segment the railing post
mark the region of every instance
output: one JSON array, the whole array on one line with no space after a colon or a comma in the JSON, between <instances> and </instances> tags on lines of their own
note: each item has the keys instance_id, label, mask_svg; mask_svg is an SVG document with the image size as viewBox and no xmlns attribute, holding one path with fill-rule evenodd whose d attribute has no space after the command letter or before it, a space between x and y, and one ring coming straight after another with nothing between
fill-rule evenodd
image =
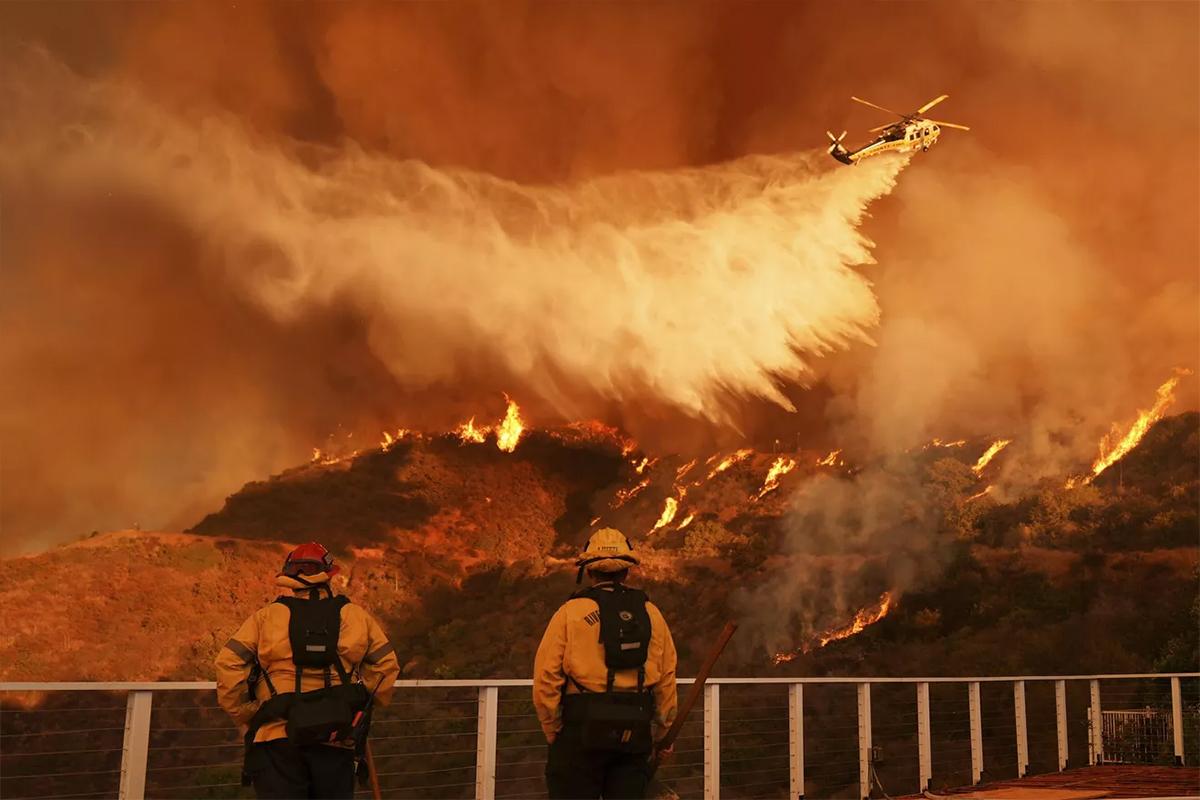
<instances>
[{"instance_id":1,"label":"railing post","mask_svg":"<svg viewBox=\"0 0 1200 800\"><path fill-rule=\"evenodd\" d=\"M789 688L789 745L790 767L790 797L794 800L802 800L804 796L804 736L803 713L803 684L791 684Z\"/></svg>"},{"instance_id":2,"label":"railing post","mask_svg":"<svg viewBox=\"0 0 1200 800\"><path fill-rule=\"evenodd\" d=\"M1068 746L1068 736L1065 687L1065 680L1055 680L1055 698L1058 768L1060 772L1067 768L1069 755Z\"/></svg>"},{"instance_id":3,"label":"railing post","mask_svg":"<svg viewBox=\"0 0 1200 800\"><path fill-rule=\"evenodd\" d=\"M479 688L478 705L475 795L476 800L492 800L495 796L498 712L498 694L499 690L497 686L482 686Z\"/></svg>"},{"instance_id":4,"label":"railing post","mask_svg":"<svg viewBox=\"0 0 1200 800\"><path fill-rule=\"evenodd\" d=\"M869 798L871 789L872 729L870 684L865 682L857 685L858 736L859 748L859 796L865 800Z\"/></svg>"},{"instance_id":5,"label":"railing post","mask_svg":"<svg viewBox=\"0 0 1200 800\"><path fill-rule=\"evenodd\" d=\"M120 800L144 800L145 788L148 759L148 753L153 691L132 691L128 693L123 745L119 795Z\"/></svg>"},{"instance_id":6,"label":"railing post","mask_svg":"<svg viewBox=\"0 0 1200 800\"><path fill-rule=\"evenodd\" d=\"M1090 689L1089 722L1089 765L1096 765L1103 762L1102 721L1102 713L1099 680L1093 679L1089 681Z\"/></svg>"},{"instance_id":7,"label":"railing post","mask_svg":"<svg viewBox=\"0 0 1200 800\"><path fill-rule=\"evenodd\" d=\"M931 759L931 733L929 687L928 682L918 682L917 687L918 757L919 761L919 792L929 791L932 774Z\"/></svg>"},{"instance_id":8,"label":"railing post","mask_svg":"<svg viewBox=\"0 0 1200 800\"><path fill-rule=\"evenodd\" d=\"M983 770L983 753L981 719L980 682L972 681L968 685L970 740L972 784L975 785L981 782Z\"/></svg>"},{"instance_id":9,"label":"railing post","mask_svg":"<svg viewBox=\"0 0 1200 800\"><path fill-rule=\"evenodd\" d=\"M720 796L720 731L719 684L706 683L704 689L704 800L718 800Z\"/></svg>"},{"instance_id":10,"label":"railing post","mask_svg":"<svg viewBox=\"0 0 1200 800\"><path fill-rule=\"evenodd\" d=\"M1025 682L1017 680L1013 682L1017 765L1018 778L1023 778L1027 774L1029 763L1029 754L1026 709L1026 701Z\"/></svg>"},{"instance_id":11,"label":"railing post","mask_svg":"<svg viewBox=\"0 0 1200 800\"><path fill-rule=\"evenodd\" d=\"M1184 742L1181 686L1180 677L1171 677L1172 714L1172 725L1175 761L1176 766L1184 766Z\"/></svg>"}]
</instances>

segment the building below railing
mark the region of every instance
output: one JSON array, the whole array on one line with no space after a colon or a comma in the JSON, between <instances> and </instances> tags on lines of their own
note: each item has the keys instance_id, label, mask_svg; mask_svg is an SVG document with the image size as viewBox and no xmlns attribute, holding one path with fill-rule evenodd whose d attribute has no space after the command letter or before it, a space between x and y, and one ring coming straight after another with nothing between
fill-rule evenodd
<instances>
[{"instance_id":1,"label":"building below railing","mask_svg":"<svg viewBox=\"0 0 1200 800\"><path fill-rule=\"evenodd\" d=\"M705 686L703 708L684 728L673 759L659 773L662 784L680 798L862 797L905 794L1129 760L1195 766L1200 752L1200 673L1173 674L902 678L719 678ZM3 683L0 692L0 798L52 800L99 798L240 797L242 743L215 701L212 682L158 683ZM373 723L372 743L386 797L531 800L544 796L545 743L529 700L529 680L406 680Z\"/></svg>"}]
</instances>

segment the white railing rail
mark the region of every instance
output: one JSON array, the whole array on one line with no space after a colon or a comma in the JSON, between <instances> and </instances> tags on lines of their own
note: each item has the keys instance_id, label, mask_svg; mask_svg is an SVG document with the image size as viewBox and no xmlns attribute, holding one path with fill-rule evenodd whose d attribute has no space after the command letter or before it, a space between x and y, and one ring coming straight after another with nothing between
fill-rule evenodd
<instances>
[{"instance_id":1,"label":"white railing rail","mask_svg":"<svg viewBox=\"0 0 1200 800\"><path fill-rule=\"evenodd\" d=\"M917 787L894 787L892 791L928 791L932 780L934 740L932 735L930 686L934 684L965 684L969 718L970 781L979 784L985 772L983 727L984 709L981 684L1011 683L1013 700L1012 731L1016 742L1016 777L1026 776L1030 763L1027 684L1046 681L1054 686L1054 713L1058 770L1069 767L1066 684L1076 681L1088 681L1087 736L1088 765L1104 763L1104 713L1101 702L1101 682L1170 681L1170 723L1175 762L1184 763L1184 706L1180 679L1200 679L1200 673L1146 673L1096 675L972 677L858 677L712 678L705 688L703 708L703 797L708 800L721 797L721 687L747 685L778 685L787 688L788 781L791 798L804 798L806 777L804 712L806 687L848 683L856 689L858 787L861 798L870 796L876 763L873 743L872 686L907 684L913 687L916 710L913 729L917 745ZM127 692L119 786L120 800L143 800L145 792L154 695L183 691L212 691L214 682L0 682L0 692ZM471 688L478 689L474 778L476 800L493 800L496 796L499 689L532 686L529 679L482 679L478 680L397 680L397 690ZM692 679L680 679L682 685L692 684Z\"/></svg>"}]
</instances>

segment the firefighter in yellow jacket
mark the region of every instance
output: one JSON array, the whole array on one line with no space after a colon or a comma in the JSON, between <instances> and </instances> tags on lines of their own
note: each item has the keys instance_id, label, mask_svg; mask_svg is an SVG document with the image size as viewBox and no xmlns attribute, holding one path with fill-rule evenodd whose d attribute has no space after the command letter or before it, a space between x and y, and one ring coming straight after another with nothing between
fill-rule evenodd
<instances>
[{"instance_id":1,"label":"firefighter in yellow jacket","mask_svg":"<svg viewBox=\"0 0 1200 800\"><path fill-rule=\"evenodd\" d=\"M618 530L607 528L594 533L577 563L580 581L586 571L591 586L575 593L552 617L539 646L534 663L533 702L549 747L546 772L550 800L592 798L641 798L645 796L655 744L666 732L677 714L676 653L670 631L659 609L639 590L624 585L630 566L638 564L628 539Z\"/></svg>"},{"instance_id":2,"label":"firefighter in yellow jacket","mask_svg":"<svg viewBox=\"0 0 1200 800\"><path fill-rule=\"evenodd\" d=\"M329 581L339 571L327 549L315 542L299 546L289 554L276 582L286 593L248 618L219 652L215 660L218 703L243 730L248 740L243 782L252 782L258 798L353 798L357 743L361 752L372 705L387 703L399 672L398 658L379 624L366 610L331 592Z\"/></svg>"}]
</instances>

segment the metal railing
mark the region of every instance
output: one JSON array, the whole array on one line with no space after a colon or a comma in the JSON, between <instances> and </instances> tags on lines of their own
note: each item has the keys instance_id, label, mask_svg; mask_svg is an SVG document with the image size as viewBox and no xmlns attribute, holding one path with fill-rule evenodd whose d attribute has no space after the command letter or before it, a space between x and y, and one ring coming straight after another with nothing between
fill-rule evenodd
<instances>
[{"instance_id":1,"label":"metal railing","mask_svg":"<svg viewBox=\"0 0 1200 800\"><path fill-rule=\"evenodd\" d=\"M703 712L689 721L659 779L681 797L833 797L866 798L871 792L897 794L971 784L1128 758L1120 720L1131 714L1158 721L1162 745L1143 749L1138 757L1160 763L1195 764L1200 746L1200 673L1171 674L896 678L718 678L705 685ZM238 797L242 751L240 737L213 701L213 682L0 684L0 797L60 800L100 797ZM402 680L391 704L378 715L371 733L379 769L388 797L533 800L544 796L545 744L530 701L528 680Z\"/></svg>"}]
</instances>

